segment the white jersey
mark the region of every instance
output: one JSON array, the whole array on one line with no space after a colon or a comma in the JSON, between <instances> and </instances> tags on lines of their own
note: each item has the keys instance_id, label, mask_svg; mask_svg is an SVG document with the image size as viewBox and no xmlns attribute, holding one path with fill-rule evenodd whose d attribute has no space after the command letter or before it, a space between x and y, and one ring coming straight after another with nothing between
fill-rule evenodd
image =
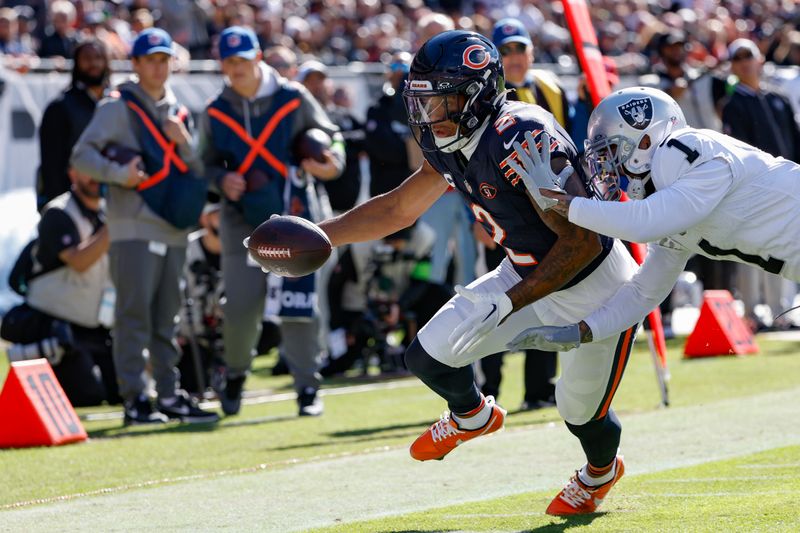
<instances>
[{"instance_id":1,"label":"white jersey","mask_svg":"<svg viewBox=\"0 0 800 533\"><path fill-rule=\"evenodd\" d=\"M667 295L686 261L694 253L713 258L752 264L791 280L800 281L800 165L768 154L730 137L713 131L687 128L674 132L658 146L654 153L651 175L656 191L644 200L620 203L577 198L570 204L569 221L603 234L635 242L658 242L648 248L652 254L639 274L611 300L586 321L597 338L620 331L639 320ZM623 309L610 310L612 305Z\"/></svg>"}]
</instances>

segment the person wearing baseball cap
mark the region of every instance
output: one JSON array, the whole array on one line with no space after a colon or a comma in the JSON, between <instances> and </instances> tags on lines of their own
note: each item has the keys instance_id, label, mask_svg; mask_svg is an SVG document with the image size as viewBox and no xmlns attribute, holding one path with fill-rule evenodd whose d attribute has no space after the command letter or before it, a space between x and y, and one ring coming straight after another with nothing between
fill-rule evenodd
<instances>
[{"instance_id":1,"label":"person wearing baseball cap","mask_svg":"<svg viewBox=\"0 0 800 533\"><path fill-rule=\"evenodd\" d=\"M553 114L557 120L567 131L571 131L570 122L571 108L565 92L556 76L549 71L531 68L534 61L534 47L528 31L518 19L506 18L498 21L493 28L492 41L502 56L506 87L515 90L509 94L508 99L537 104Z\"/></svg>"},{"instance_id":2,"label":"person wearing baseball cap","mask_svg":"<svg viewBox=\"0 0 800 533\"><path fill-rule=\"evenodd\" d=\"M181 304L179 285L185 261L188 234L196 225L206 200L207 185L192 132L191 116L167 84L174 54L172 38L162 29L150 28L140 33L133 43L130 56L135 77L119 85L110 97L101 101L73 151L71 163L78 171L107 184L107 213L110 242L109 255L112 279L116 294L113 352L120 394L124 399L124 424L154 424L173 419L188 423L218 421L217 413L204 411L181 389L176 365L180 358L175 341L175 319ZM145 347L149 352L158 398L154 407L147 394ZM130 158L118 154L138 154Z\"/></svg>"},{"instance_id":3,"label":"person wearing baseball cap","mask_svg":"<svg viewBox=\"0 0 800 533\"><path fill-rule=\"evenodd\" d=\"M220 33L218 53L226 83L220 93L214 97L201 117L201 144L207 179L222 195L221 230L223 277L226 290L223 329L225 366L215 380L222 408L226 415L234 415L240 411L243 386L250 369L252 356L259 337L267 287L267 278L256 263L251 264L242 242L262 222L274 214L289 214L311 218L309 188L296 186L290 176L296 163L300 180L309 174L322 180L336 179L341 173L344 165L344 152L339 131L306 88L279 75L277 71L263 62L258 39L250 28L232 26ZM286 298L279 299L282 339L281 352L292 368L300 416L321 415L323 406L317 394L322 379L317 370L321 350L317 342L320 320L313 306L291 307ZM309 159L293 161L291 140L312 127L322 129L334 138L334 146L325 152L325 163ZM275 280L270 286L295 296L292 301L316 301L315 278L313 274L298 280Z\"/></svg>"}]
</instances>

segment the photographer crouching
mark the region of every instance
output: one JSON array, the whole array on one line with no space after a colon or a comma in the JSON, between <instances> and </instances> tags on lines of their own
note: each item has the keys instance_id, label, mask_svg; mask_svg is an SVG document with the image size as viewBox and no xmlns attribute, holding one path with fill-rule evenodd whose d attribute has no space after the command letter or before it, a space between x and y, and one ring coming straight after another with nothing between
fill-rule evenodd
<instances>
[{"instance_id":1,"label":"photographer crouching","mask_svg":"<svg viewBox=\"0 0 800 533\"><path fill-rule=\"evenodd\" d=\"M110 277L107 252L109 241L98 183L70 168L71 190L53 199L44 207L38 227L38 237L24 248L10 275L9 285L25 298L25 302L10 310L3 319L0 337L15 344L8 349L9 360L14 361L46 357L52 365L55 374L73 406L86 406L120 402L112 357L109 329L113 320L114 292Z\"/></svg>"}]
</instances>

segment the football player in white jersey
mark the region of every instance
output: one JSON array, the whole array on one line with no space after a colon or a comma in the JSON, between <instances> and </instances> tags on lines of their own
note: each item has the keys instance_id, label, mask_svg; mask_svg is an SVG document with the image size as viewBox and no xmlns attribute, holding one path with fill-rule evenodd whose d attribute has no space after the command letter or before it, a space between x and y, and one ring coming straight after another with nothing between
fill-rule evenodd
<instances>
[{"instance_id":1,"label":"football player in white jersey","mask_svg":"<svg viewBox=\"0 0 800 533\"><path fill-rule=\"evenodd\" d=\"M688 259L694 254L755 265L792 281L800 281L800 164L772 156L738 140L711 130L689 128L677 103L665 93L655 89L636 87L618 91L602 100L590 117L585 152L597 198L613 201L619 197L621 177L628 178L627 194L636 201L618 202L573 197L545 182L542 194L559 202L549 207L577 225L602 234L634 242L648 242L648 254L638 273L621 287L605 303L580 322L561 327L552 326L534 327L522 332L508 346L517 349L567 350L593 340L597 341L629 328L667 297ZM517 171L527 173L526 187L535 188L538 161L527 159Z\"/></svg>"}]
</instances>

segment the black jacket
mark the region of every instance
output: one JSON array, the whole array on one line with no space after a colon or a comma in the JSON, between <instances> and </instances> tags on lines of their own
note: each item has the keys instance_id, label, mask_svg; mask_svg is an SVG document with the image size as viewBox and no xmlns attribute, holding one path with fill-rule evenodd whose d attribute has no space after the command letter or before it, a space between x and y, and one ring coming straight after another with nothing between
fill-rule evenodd
<instances>
[{"instance_id":1,"label":"black jacket","mask_svg":"<svg viewBox=\"0 0 800 533\"><path fill-rule=\"evenodd\" d=\"M409 176L411 172L406 145L406 141L413 135L408 125L408 118L401 94L401 89L394 94L384 93L375 105L367 111L366 135L364 146L370 160L370 198L385 193L395 188Z\"/></svg>"},{"instance_id":2,"label":"black jacket","mask_svg":"<svg viewBox=\"0 0 800 533\"><path fill-rule=\"evenodd\" d=\"M766 90L757 92L739 83L723 109L724 133L754 146L774 156L780 156L795 162L800 162L800 131L795 121L790 103L782 95Z\"/></svg>"},{"instance_id":3,"label":"black jacket","mask_svg":"<svg viewBox=\"0 0 800 533\"><path fill-rule=\"evenodd\" d=\"M67 173L72 149L94 114L96 102L85 89L73 85L48 105L44 113L40 127L40 147L41 163L37 184L38 204L40 208L49 201L70 189L70 180Z\"/></svg>"}]
</instances>

